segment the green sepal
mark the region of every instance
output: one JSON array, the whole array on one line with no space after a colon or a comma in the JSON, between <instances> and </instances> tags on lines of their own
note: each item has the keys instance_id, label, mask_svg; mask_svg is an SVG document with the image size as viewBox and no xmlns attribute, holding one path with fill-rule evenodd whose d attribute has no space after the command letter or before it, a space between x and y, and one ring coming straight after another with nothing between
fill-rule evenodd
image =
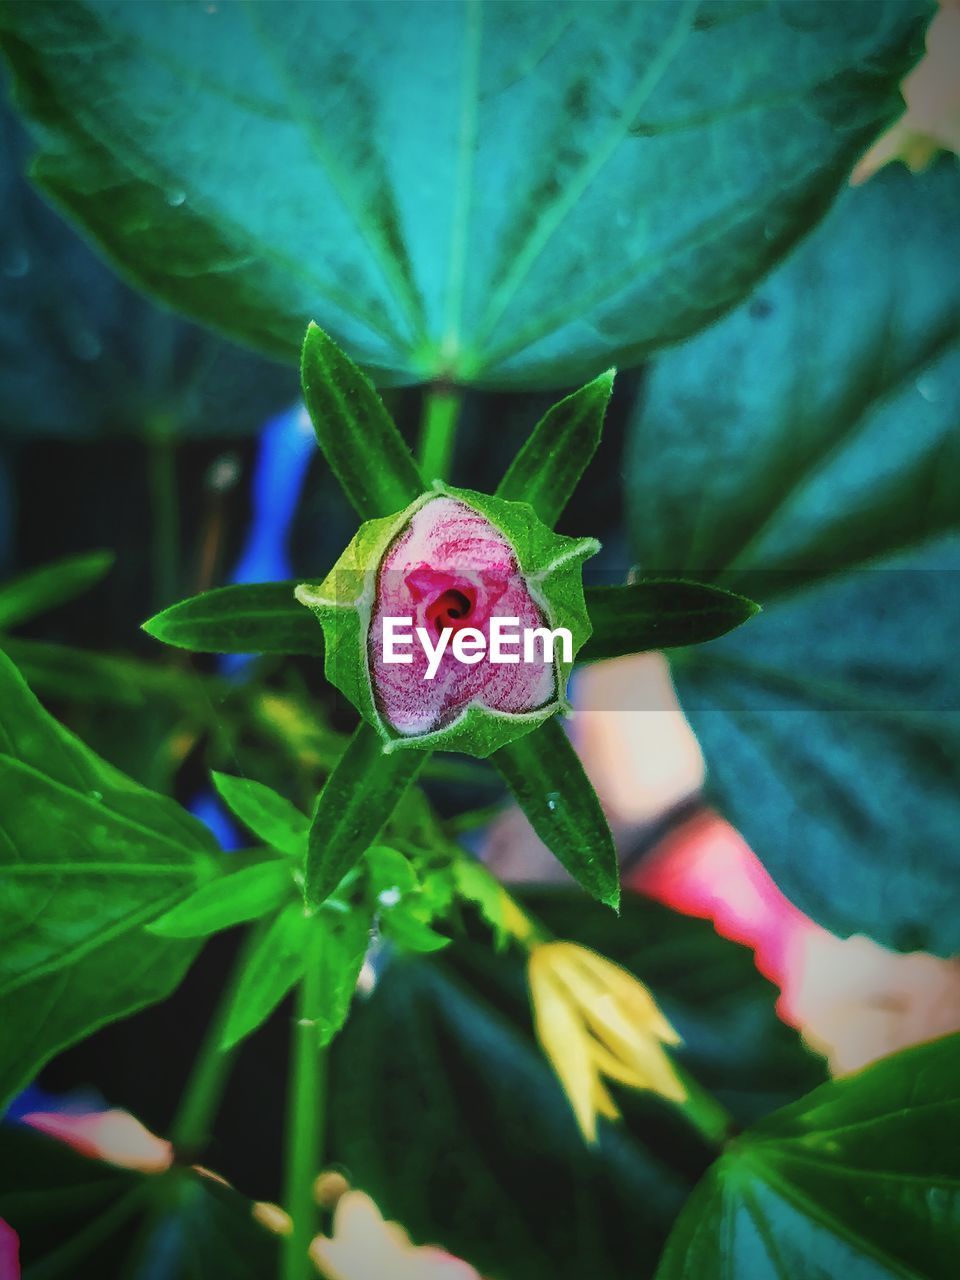
<instances>
[{"instance_id":1,"label":"green sepal","mask_svg":"<svg viewBox=\"0 0 960 1280\"><path fill-rule=\"evenodd\" d=\"M341 691L377 732L387 753L403 749L448 750L484 757L533 730L557 712L568 708L565 689L574 661L565 662L558 651L555 656L556 697L542 707L523 713L504 713L471 703L452 723L438 730L418 735L401 735L386 722L377 706L370 671L367 640L374 607L379 566L390 545L421 507L441 495L460 501L483 516L509 540L527 587L551 629L563 626L571 632L573 661L592 633L582 582L582 562L600 549L596 539L561 536L544 525L530 505L439 483L400 512L364 523L326 578L318 585L302 584L296 588L296 598L314 612L324 631L325 673L328 681Z\"/></svg>"},{"instance_id":2,"label":"green sepal","mask_svg":"<svg viewBox=\"0 0 960 1280\"><path fill-rule=\"evenodd\" d=\"M497 488L497 496L503 499L528 502L547 526L553 528L599 445L605 415L613 389L615 370L610 369L551 407L537 425L514 459Z\"/></svg>"},{"instance_id":3,"label":"green sepal","mask_svg":"<svg viewBox=\"0 0 960 1280\"><path fill-rule=\"evenodd\" d=\"M95 551L69 556L23 574L0 585L0 630L5 631L69 600L85 591L103 577L114 563L114 553L107 551Z\"/></svg>"},{"instance_id":4,"label":"green sepal","mask_svg":"<svg viewBox=\"0 0 960 1280\"><path fill-rule=\"evenodd\" d=\"M720 637L746 622L760 611L760 606L746 597L722 588L686 580L651 579L621 586L587 588L585 595L593 629L592 635L580 655L580 661L592 661L641 652L703 643Z\"/></svg>"},{"instance_id":5,"label":"green sepal","mask_svg":"<svg viewBox=\"0 0 960 1280\"><path fill-rule=\"evenodd\" d=\"M301 355L301 378L304 397L320 446L341 487L363 520L385 515L413 501L425 487L413 457L370 380L314 322L308 324Z\"/></svg>"},{"instance_id":6,"label":"green sepal","mask_svg":"<svg viewBox=\"0 0 960 1280\"><path fill-rule=\"evenodd\" d=\"M575 880L591 895L616 910L619 906L620 894L618 858L610 830L593 787L560 724L554 721L543 725L535 735L513 743L497 752L493 761L512 791L534 830Z\"/></svg>"},{"instance_id":7,"label":"green sepal","mask_svg":"<svg viewBox=\"0 0 960 1280\"><path fill-rule=\"evenodd\" d=\"M233 585L215 589L173 604L142 624L143 631L168 645L197 652L220 653L256 653L320 655L323 651L321 636L305 617L294 596L295 582L276 582Z\"/></svg>"},{"instance_id":8,"label":"green sepal","mask_svg":"<svg viewBox=\"0 0 960 1280\"><path fill-rule=\"evenodd\" d=\"M310 820L288 800L264 784L250 779L234 777L214 771L211 775L216 790L235 816L258 837L271 847L292 857L303 858Z\"/></svg>"},{"instance_id":9,"label":"green sepal","mask_svg":"<svg viewBox=\"0 0 960 1280\"><path fill-rule=\"evenodd\" d=\"M289 865L276 859L241 868L203 886L189 897L146 926L149 932L161 937L178 938L203 937L264 916L278 909L285 900L293 897L294 887Z\"/></svg>"}]
</instances>

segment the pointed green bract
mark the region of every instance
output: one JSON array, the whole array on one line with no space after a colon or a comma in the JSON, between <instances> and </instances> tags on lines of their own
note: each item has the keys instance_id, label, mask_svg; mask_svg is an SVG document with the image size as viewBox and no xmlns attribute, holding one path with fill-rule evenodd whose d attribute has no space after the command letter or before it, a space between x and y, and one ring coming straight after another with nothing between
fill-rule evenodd
<instances>
[{"instance_id":1,"label":"pointed green bract","mask_svg":"<svg viewBox=\"0 0 960 1280\"><path fill-rule=\"evenodd\" d=\"M296 599L313 611L325 632L325 673L329 682L342 691L380 736L387 751L452 749L484 758L506 743L533 730L567 704L564 690L578 652L591 634L582 581L582 563L599 550L599 542L590 538L572 538L554 533L540 519L529 504L438 483L401 512L364 523L325 580L318 585L300 584ZM484 516L509 542L528 589L551 629L563 626L571 632L572 661L556 656L556 696L552 701L529 712L513 713L499 712L471 702L448 726L418 735L400 735L380 714L372 682L367 640L375 602L379 566L390 545L418 509L440 495L456 499Z\"/></svg>"},{"instance_id":2,"label":"pointed green bract","mask_svg":"<svg viewBox=\"0 0 960 1280\"><path fill-rule=\"evenodd\" d=\"M610 369L552 407L540 421L511 464L495 492L499 498L530 503L543 523L552 528L568 502L599 444L605 415L613 388L615 370Z\"/></svg>"},{"instance_id":3,"label":"pointed green bract","mask_svg":"<svg viewBox=\"0 0 960 1280\"><path fill-rule=\"evenodd\" d=\"M302 857L306 848L306 839L309 828L309 819L289 801L267 786L254 780L213 772L212 779L219 794L235 816L266 844L292 857Z\"/></svg>"},{"instance_id":4,"label":"pointed green bract","mask_svg":"<svg viewBox=\"0 0 960 1280\"><path fill-rule=\"evenodd\" d=\"M259 653L321 655L323 651L321 636L305 617L294 596L295 582L272 582L234 585L215 589L173 604L141 625L142 629L155 638L174 647L209 653Z\"/></svg>"},{"instance_id":5,"label":"pointed green bract","mask_svg":"<svg viewBox=\"0 0 960 1280\"><path fill-rule=\"evenodd\" d=\"M220 1046L225 1050L231 1048L262 1024L301 978L305 965L312 921L305 913L301 902L291 902L261 934L246 958L245 967L226 1018Z\"/></svg>"},{"instance_id":6,"label":"pointed green bract","mask_svg":"<svg viewBox=\"0 0 960 1280\"><path fill-rule=\"evenodd\" d=\"M270 861L239 869L203 886L188 898L147 926L148 932L161 937L180 938L203 937L261 917L274 911L287 899L292 897L294 888L290 867L279 861Z\"/></svg>"},{"instance_id":7,"label":"pointed green bract","mask_svg":"<svg viewBox=\"0 0 960 1280\"><path fill-rule=\"evenodd\" d=\"M386 515L412 502L425 488L411 453L369 379L313 321L307 328L301 359L302 392L321 448L339 483L363 520Z\"/></svg>"},{"instance_id":8,"label":"pointed green bract","mask_svg":"<svg viewBox=\"0 0 960 1280\"><path fill-rule=\"evenodd\" d=\"M304 894L308 907L315 907L324 901L376 840L397 804L427 758L426 752L385 752L383 742L370 726L361 722L319 796L309 835Z\"/></svg>"},{"instance_id":9,"label":"pointed green bract","mask_svg":"<svg viewBox=\"0 0 960 1280\"><path fill-rule=\"evenodd\" d=\"M69 600L87 590L103 577L113 564L114 554L108 551L97 551L67 557L21 575L0 585L0 631L11 629L41 613Z\"/></svg>"},{"instance_id":10,"label":"pointed green bract","mask_svg":"<svg viewBox=\"0 0 960 1280\"><path fill-rule=\"evenodd\" d=\"M593 632L580 655L580 661L591 661L647 651L702 643L722 636L747 621L759 611L759 606L742 595L719 588L686 580L657 579L620 586L586 588L585 595Z\"/></svg>"},{"instance_id":11,"label":"pointed green bract","mask_svg":"<svg viewBox=\"0 0 960 1280\"><path fill-rule=\"evenodd\" d=\"M492 758L535 831L570 874L591 895L607 905L618 908L620 895L618 860L611 833L597 797L561 725L554 719L546 722L534 733L499 750Z\"/></svg>"}]
</instances>

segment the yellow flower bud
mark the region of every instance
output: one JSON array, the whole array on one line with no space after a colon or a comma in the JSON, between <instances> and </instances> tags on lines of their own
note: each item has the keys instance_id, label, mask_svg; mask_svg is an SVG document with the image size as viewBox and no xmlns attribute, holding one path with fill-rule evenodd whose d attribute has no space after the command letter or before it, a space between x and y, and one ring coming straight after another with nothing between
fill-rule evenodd
<instances>
[{"instance_id":1,"label":"yellow flower bud","mask_svg":"<svg viewBox=\"0 0 960 1280\"><path fill-rule=\"evenodd\" d=\"M596 1142L597 1116L618 1120L619 1112L604 1083L605 1079L633 1088L651 1090L676 1103L684 1102L687 1093L662 1045L679 1045L680 1038L661 1012L647 988L629 972L595 952L572 942L541 943L531 948L528 975L537 1036L570 1101L580 1127L588 1143Z\"/></svg>"}]
</instances>

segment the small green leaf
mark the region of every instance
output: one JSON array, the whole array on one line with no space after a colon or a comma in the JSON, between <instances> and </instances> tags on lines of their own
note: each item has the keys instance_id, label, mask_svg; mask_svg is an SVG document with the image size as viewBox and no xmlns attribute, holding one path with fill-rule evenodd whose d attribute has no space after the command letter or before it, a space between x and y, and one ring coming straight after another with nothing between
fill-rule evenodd
<instances>
[{"instance_id":1,"label":"small green leaf","mask_svg":"<svg viewBox=\"0 0 960 1280\"><path fill-rule=\"evenodd\" d=\"M594 790L562 727L555 718L545 722L532 733L502 748L494 754L493 759L534 829L562 864L587 892L609 906L617 908L620 896L618 860L611 833Z\"/></svg>"},{"instance_id":2,"label":"small green leaf","mask_svg":"<svg viewBox=\"0 0 960 1280\"><path fill-rule=\"evenodd\" d=\"M310 323L303 343L301 367L303 394L321 447L334 474L363 520L388 515L408 506L425 488L413 457L369 379L315 323Z\"/></svg>"},{"instance_id":3,"label":"small green leaf","mask_svg":"<svg viewBox=\"0 0 960 1280\"><path fill-rule=\"evenodd\" d=\"M271 861L244 868L203 886L188 898L147 926L148 931L161 937L184 938L202 937L272 913L291 895L293 883L289 866L277 861Z\"/></svg>"},{"instance_id":4,"label":"small green leaf","mask_svg":"<svg viewBox=\"0 0 960 1280\"><path fill-rule=\"evenodd\" d=\"M382 922L384 933L399 945L402 949L416 953L430 953L445 949L453 939L438 932L421 920L409 909L403 906L399 906L385 913Z\"/></svg>"},{"instance_id":5,"label":"small green leaf","mask_svg":"<svg viewBox=\"0 0 960 1280\"><path fill-rule=\"evenodd\" d=\"M354 995L358 978L370 943L370 916L363 908L356 907L347 915L321 911L312 922L319 935L313 938L310 962L320 967L320 987L324 993L323 1004L315 1011L320 1045L328 1044L344 1024Z\"/></svg>"},{"instance_id":6,"label":"small green leaf","mask_svg":"<svg viewBox=\"0 0 960 1280\"><path fill-rule=\"evenodd\" d=\"M591 661L647 651L702 643L719 637L734 629L759 612L759 606L744 596L716 587L685 580L654 579L621 586L586 588L585 595L593 631L580 656L580 661Z\"/></svg>"},{"instance_id":7,"label":"small green leaf","mask_svg":"<svg viewBox=\"0 0 960 1280\"><path fill-rule=\"evenodd\" d=\"M381 844L370 847L366 851L365 858L370 872L369 883L372 897L377 898L383 893L395 892L402 897L417 890L418 882L416 874L409 860L402 852L387 845Z\"/></svg>"},{"instance_id":8,"label":"small green leaf","mask_svg":"<svg viewBox=\"0 0 960 1280\"><path fill-rule=\"evenodd\" d=\"M306 848L306 839L309 828L309 819L288 800L264 784L250 779L234 777L214 771L211 776L216 790L233 813L257 836L269 846L293 857L303 858Z\"/></svg>"},{"instance_id":9,"label":"small green leaf","mask_svg":"<svg viewBox=\"0 0 960 1280\"><path fill-rule=\"evenodd\" d=\"M294 597L295 582L232 585L216 589L174 604L142 624L142 629L155 638L169 645L199 652L224 653L257 653L323 655L322 634Z\"/></svg>"},{"instance_id":10,"label":"small green leaf","mask_svg":"<svg viewBox=\"0 0 960 1280\"><path fill-rule=\"evenodd\" d=\"M29 572L0 585L0 630L8 630L82 593L102 578L114 563L113 552L97 551L67 557Z\"/></svg>"},{"instance_id":11,"label":"small green leaf","mask_svg":"<svg viewBox=\"0 0 960 1280\"><path fill-rule=\"evenodd\" d=\"M301 902L293 902L276 917L255 943L250 953L233 1001L227 1015L221 1040L221 1050L230 1049L265 1021L302 976L305 968L312 921L305 913Z\"/></svg>"},{"instance_id":12,"label":"small green leaf","mask_svg":"<svg viewBox=\"0 0 960 1280\"><path fill-rule=\"evenodd\" d=\"M951 1280L956 1274L960 1196L960 1148L955 1140L960 1117L960 1036L954 1035L887 1057L854 1076L831 1082L765 1120L730 1145L691 1196L675 1224L656 1275L658 1280L713 1280L735 1275L757 1280L848 1276L863 1280L887 1280L891 1276Z\"/></svg>"},{"instance_id":13,"label":"small green leaf","mask_svg":"<svg viewBox=\"0 0 960 1280\"><path fill-rule=\"evenodd\" d=\"M374 729L361 721L320 794L310 830L305 881L305 898L309 906L317 906L332 892L369 846L373 844L402 796L428 757L428 753L417 751L385 752L383 743Z\"/></svg>"},{"instance_id":14,"label":"small green leaf","mask_svg":"<svg viewBox=\"0 0 960 1280\"><path fill-rule=\"evenodd\" d=\"M599 445L604 418L613 388L615 369L610 369L552 407L539 422L512 462L497 489L497 496L508 500L529 502L547 527L553 528Z\"/></svg>"}]
</instances>

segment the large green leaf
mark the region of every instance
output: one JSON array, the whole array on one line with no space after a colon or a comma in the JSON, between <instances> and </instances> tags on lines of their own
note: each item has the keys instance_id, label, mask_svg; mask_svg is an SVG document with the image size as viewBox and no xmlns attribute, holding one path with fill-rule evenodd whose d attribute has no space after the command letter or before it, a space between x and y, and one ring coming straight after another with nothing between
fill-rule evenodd
<instances>
[{"instance_id":1,"label":"large green leaf","mask_svg":"<svg viewBox=\"0 0 960 1280\"><path fill-rule=\"evenodd\" d=\"M6 105L4 77L0 78L0 433L15 436L85 437L123 432L140 435L159 429L178 435L235 435L257 429L268 417L292 404L298 395L295 375L286 367L258 357L177 318L134 292L100 261L78 234L39 196L22 175L31 148L22 128Z\"/></svg>"},{"instance_id":2,"label":"large green leaf","mask_svg":"<svg viewBox=\"0 0 960 1280\"><path fill-rule=\"evenodd\" d=\"M23 1280L84 1280L121 1274L120 1251L129 1241L129 1226L146 1219L150 1224L140 1265L129 1268L132 1280L146 1280L157 1275L158 1261L165 1280L262 1280L276 1271L276 1239L254 1221L250 1202L225 1185L191 1169L175 1168L163 1175L146 1175L122 1169L76 1153L64 1144L17 1125L0 1130L0 1216L14 1226L20 1236Z\"/></svg>"},{"instance_id":3,"label":"large green leaf","mask_svg":"<svg viewBox=\"0 0 960 1280\"><path fill-rule=\"evenodd\" d=\"M370 1000L358 1004L334 1048L331 1155L419 1240L438 1241L495 1280L641 1280L652 1275L666 1232L709 1155L674 1109L649 1095L617 1092L628 1118L621 1126L602 1124L598 1146L587 1148L553 1074L534 1039L521 953L493 954L486 936L482 942L458 942L437 958L393 960ZM628 895L621 920L577 891L532 895L528 904L554 930L611 954L647 981L686 1041L683 1064L722 1094L742 1121L754 1118L822 1081L824 1072L774 1014L775 990L756 972L750 952L719 937L709 925Z\"/></svg>"},{"instance_id":4,"label":"large green leaf","mask_svg":"<svg viewBox=\"0 0 960 1280\"><path fill-rule=\"evenodd\" d=\"M659 0L655 3L456 3L198 4L113 0L5 1L0 18L20 104L43 129L35 177L138 281L181 309L270 352L294 359L307 321L314 318L382 383L450 378L492 386L569 386L693 332L737 301L823 211L860 151L901 108L896 84L920 51L928 4L909 0L825 4Z\"/></svg>"},{"instance_id":5,"label":"large green leaf","mask_svg":"<svg viewBox=\"0 0 960 1280\"><path fill-rule=\"evenodd\" d=\"M817 1280L842 1276L854 1280L953 1280L960 1255L960 1149L955 1138L960 1120L960 1036L953 1036L887 1058L854 1077L828 1084L734 1141L684 1207L657 1273L658 1280L721 1280L732 1275L747 1280Z\"/></svg>"},{"instance_id":6,"label":"large green leaf","mask_svg":"<svg viewBox=\"0 0 960 1280\"><path fill-rule=\"evenodd\" d=\"M644 569L683 572L742 590L765 607L743 630L678 657L673 670L681 698L706 753L709 788L790 899L821 923L843 934L863 930L889 945L949 953L960 949L960 670L956 661L960 614L960 434L960 275L950 266L960 258L960 172L953 157L920 178L892 169L842 199L825 224L744 307L656 364L633 428L628 489L636 554Z\"/></svg>"},{"instance_id":7,"label":"large green leaf","mask_svg":"<svg viewBox=\"0 0 960 1280\"><path fill-rule=\"evenodd\" d=\"M148 936L141 928L217 872L217 846L209 831L171 800L140 787L101 760L45 713L7 657L0 653L0 929L5 941L0 964L0 1102L22 1085L51 1055L108 1021L166 996L176 985L194 954L196 944Z\"/></svg>"}]
</instances>

